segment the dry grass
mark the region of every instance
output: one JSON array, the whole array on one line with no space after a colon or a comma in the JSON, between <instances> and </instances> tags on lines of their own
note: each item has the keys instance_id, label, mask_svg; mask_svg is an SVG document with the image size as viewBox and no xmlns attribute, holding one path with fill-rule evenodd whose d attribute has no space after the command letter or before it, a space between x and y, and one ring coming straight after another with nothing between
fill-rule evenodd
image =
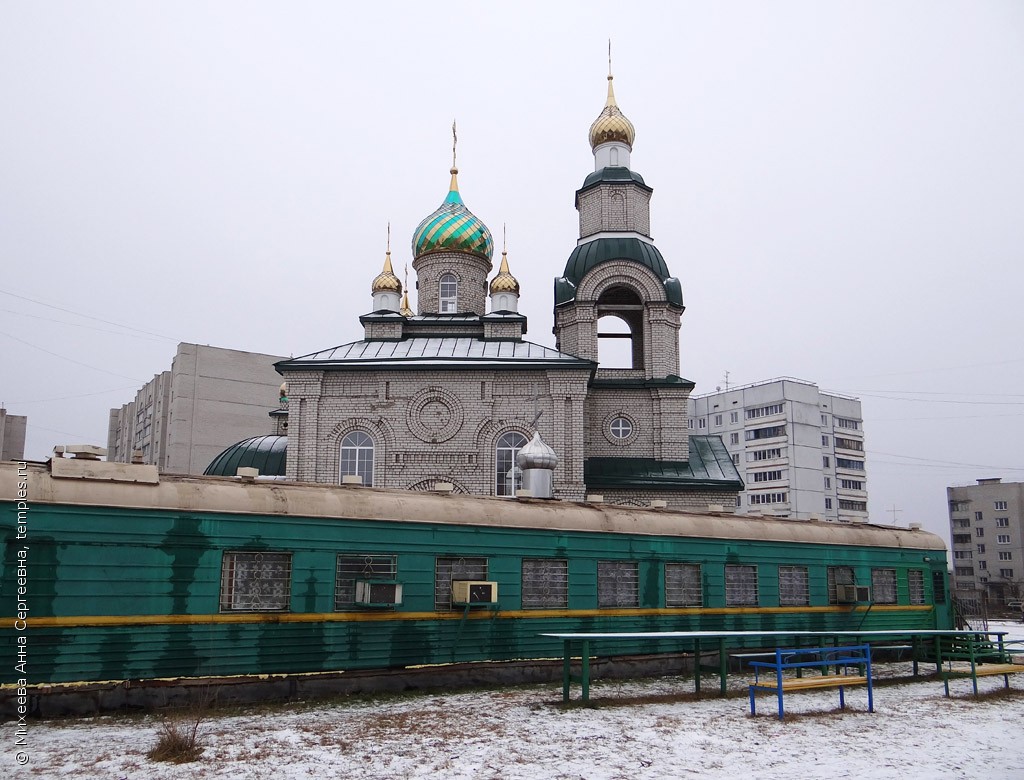
<instances>
[{"instance_id":1,"label":"dry grass","mask_svg":"<svg viewBox=\"0 0 1024 780\"><path fill-rule=\"evenodd\" d=\"M196 761L205 749L199 744L198 733L203 718L199 717L187 720L177 718L165 720L161 725L158 734L157 744L146 754L151 761L161 761L175 763L186 763Z\"/></svg>"},{"instance_id":2,"label":"dry grass","mask_svg":"<svg viewBox=\"0 0 1024 780\"><path fill-rule=\"evenodd\" d=\"M180 764L193 762L199 759L205 749L199 739L200 728L210 709L215 703L215 697L208 687L197 692L190 706L182 712L165 718L158 729L156 745L146 754L150 760Z\"/></svg>"}]
</instances>

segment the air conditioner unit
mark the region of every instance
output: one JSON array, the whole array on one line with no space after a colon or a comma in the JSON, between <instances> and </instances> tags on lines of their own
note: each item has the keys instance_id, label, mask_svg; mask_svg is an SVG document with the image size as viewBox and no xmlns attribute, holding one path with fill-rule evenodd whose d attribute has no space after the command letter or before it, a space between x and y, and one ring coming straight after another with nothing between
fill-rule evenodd
<instances>
[{"instance_id":1,"label":"air conditioner unit","mask_svg":"<svg viewBox=\"0 0 1024 780\"><path fill-rule=\"evenodd\" d=\"M355 585L355 602L356 606L375 607L388 607L402 604L402 584L396 581L374 580L356 580Z\"/></svg>"},{"instance_id":2,"label":"air conditioner unit","mask_svg":"<svg viewBox=\"0 0 1024 780\"><path fill-rule=\"evenodd\" d=\"M452 582L452 603L460 605L491 604L497 602L497 583L492 581L478 581L456 580Z\"/></svg>"},{"instance_id":3,"label":"air conditioner unit","mask_svg":"<svg viewBox=\"0 0 1024 780\"><path fill-rule=\"evenodd\" d=\"M837 600L840 603L861 603L870 601L870 588L867 586L860 586L852 584L836 584Z\"/></svg>"}]
</instances>

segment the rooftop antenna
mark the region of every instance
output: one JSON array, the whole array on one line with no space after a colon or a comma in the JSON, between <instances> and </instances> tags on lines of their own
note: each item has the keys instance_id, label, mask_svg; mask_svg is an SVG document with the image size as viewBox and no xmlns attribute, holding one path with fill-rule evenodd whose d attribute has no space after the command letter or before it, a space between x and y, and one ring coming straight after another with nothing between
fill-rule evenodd
<instances>
[{"instance_id":1,"label":"rooftop antenna","mask_svg":"<svg viewBox=\"0 0 1024 780\"><path fill-rule=\"evenodd\" d=\"M893 506L886 511L893 513L893 519L892 524L895 526L897 522L897 514L902 512L902 510L898 509L894 503Z\"/></svg>"},{"instance_id":2,"label":"rooftop antenna","mask_svg":"<svg viewBox=\"0 0 1024 780\"><path fill-rule=\"evenodd\" d=\"M730 389L729 388L729 383L730 371L726 370L723 377L722 381L726 390Z\"/></svg>"}]
</instances>

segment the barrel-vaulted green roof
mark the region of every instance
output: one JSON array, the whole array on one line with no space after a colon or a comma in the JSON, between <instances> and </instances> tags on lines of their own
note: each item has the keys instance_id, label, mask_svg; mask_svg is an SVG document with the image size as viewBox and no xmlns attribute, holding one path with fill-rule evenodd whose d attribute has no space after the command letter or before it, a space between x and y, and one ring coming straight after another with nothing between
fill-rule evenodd
<instances>
[{"instance_id":1,"label":"barrel-vaulted green roof","mask_svg":"<svg viewBox=\"0 0 1024 780\"><path fill-rule=\"evenodd\" d=\"M653 272L665 286L667 301L682 307L683 303L681 287L679 280L671 276L662 254L653 244L631 236L604 236L577 246L569 256L562 277L555 281L555 303L559 305L574 300L579 283L587 273L603 263L618 260L626 260L638 263Z\"/></svg>"},{"instance_id":2,"label":"barrel-vaulted green roof","mask_svg":"<svg viewBox=\"0 0 1024 780\"><path fill-rule=\"evenodd\" d=\"M285 477L287 437L278 435L265 435L250 438L232 445L219 454L205 470L204 475L235 477L239 468L246 467L257 468L261 477Z\"/></svg>"}]
</instances>

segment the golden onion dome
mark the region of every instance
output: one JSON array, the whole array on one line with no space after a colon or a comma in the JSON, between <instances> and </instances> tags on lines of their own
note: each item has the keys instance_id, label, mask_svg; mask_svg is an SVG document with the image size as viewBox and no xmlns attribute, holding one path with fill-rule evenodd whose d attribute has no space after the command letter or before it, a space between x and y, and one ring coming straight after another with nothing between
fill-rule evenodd
<instances>
[{"instance_id":1,"label":"golden onion dome","mask_svg":"<svg viewBox=\"0 0 1024 780\"><path fill-rule=\"evenodd\" d=\"M406 317L410 317L414 315L409 303L408 292L406 291L403 296L400 311L401 316Z\"/></svg>"},{"instance_id":2,"label":"golden onion dome","mask_svg":"<svg viewBox=\"0 0 1024 780\"><path fill-rule=\"evenodd\" d=\"M500 267L498 273L491 282L489 289L491 294L506 292L514 293L519 296L520 288L519 284L516 279L510 272L507 260L507 252L503 251Z\"/></svg>"},{"instance_id":3,"label":"golden onion dome","mask_svg":"<svg viewBox=\"0 0 1024 780\"><path fill-rule=\"evenodd\" d=\"M622 113L616 103L613 88L613 76L609 73L608 80L608 94L605 107L590 127L589 138L592 149L602 144L612 142L621 142L628 146L631 152L635 136L635 128L628 118Z\"/></svg>"},{"instance_id":4,"label":"golden onion dome","mask_svg":"<svg viewBox=\"0 0 1024 780\"><path fill-rule=\"evenodd\" d=\"M372 293L387 292L392 292L398 294L402 294L402 283L393 272L390 255L390 251L387 251L385 260L382 272L373 280L371 288Z\"/></svg>"}]
</instances>

